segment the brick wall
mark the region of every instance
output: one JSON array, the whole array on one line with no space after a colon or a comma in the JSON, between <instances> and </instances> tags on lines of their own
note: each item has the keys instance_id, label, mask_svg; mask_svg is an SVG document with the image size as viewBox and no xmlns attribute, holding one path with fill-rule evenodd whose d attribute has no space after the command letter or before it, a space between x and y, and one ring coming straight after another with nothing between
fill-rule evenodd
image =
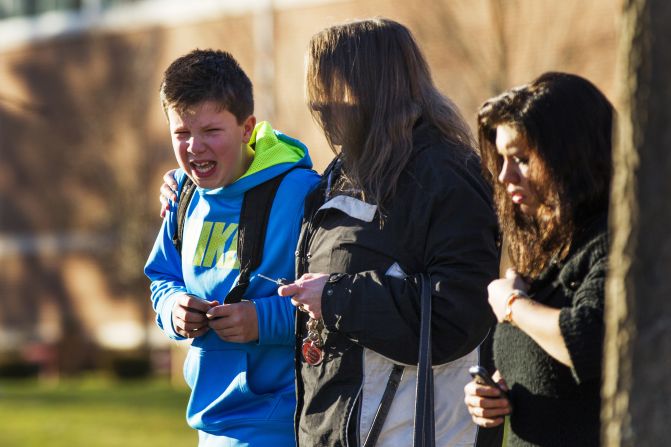
<instances>
[{"instance_id":1,"label":"brick wall","mask_svg":"<svg viewBox=\"0 0 671 447\"><path fill-rule=\"evenodd\" d=\"M159 225L156 196L162 172L175 164L157 92L161 73L172 59L194 48L222 48L234 54L257 85L257 110L264 110L276 127L308 144L317 168L321 170L332 156L305 106L303 89L304 51L311 36L324 27L347 19L383 15L408 24L425 50L437 85L459 105L471 125L479 103L504 88L524 82L546 70L570 70L592 79L614 102L614 71L620 3L608 0L552 2L548 0L444 0L404 1L361 0L357 1L280 2L276 10L224 13L180 25L175 21L130 27L109 26L0 50L0 295L3 301L0 324L20 342L27 339L57 339L66 331L74 330L97 344L105 326L131 321L141 327L152 318L142 266ZM270 39L258 29L262 14L270 14ZM75 245L63 243L79 235L92 243ZM44 243L11 244L37 237ZM263 65L272 67L270 80L264 72Z\"/></svg>"}]
</instances>

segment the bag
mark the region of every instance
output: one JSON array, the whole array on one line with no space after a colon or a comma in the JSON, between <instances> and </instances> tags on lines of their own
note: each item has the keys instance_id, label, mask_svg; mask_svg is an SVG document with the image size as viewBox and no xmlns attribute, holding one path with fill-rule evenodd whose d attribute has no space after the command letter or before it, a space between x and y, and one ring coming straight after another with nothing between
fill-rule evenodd
<instances>
[{"instance_id":1,"label":"bag","mask_svg":"<svg viewBox=\"0 0 671 447\"><path fill-rule=\"evenodd\" d=\"M240 265L240 272L238 283L232 288L224 299L224 303L229 304L240 302L249 284L251 272L259 266L262 260L264 243L269 216L277 190L283 179L293 168L246 191L242 204L239 221L237 241L237 254ZM179 189L179 200L177 212L177 227L172 241L180 256L187 210L196 188L194 182L187 175Z\"/></svg>"},{"instance_id":2,"label":"bag","mask_svg":"<svg viewBox=\"0 0 671 447\"><path fill-rule=\"evenodd\" d=\"M420 278L420 331L414 423L414 447L435 447L434 391L431 351L431 284L428 274L421 273ZM404 369L402 365L394 364L384 392L365 441L363 447L374 447L378 439L401 379Z\"/></svg>"}]
</instances>

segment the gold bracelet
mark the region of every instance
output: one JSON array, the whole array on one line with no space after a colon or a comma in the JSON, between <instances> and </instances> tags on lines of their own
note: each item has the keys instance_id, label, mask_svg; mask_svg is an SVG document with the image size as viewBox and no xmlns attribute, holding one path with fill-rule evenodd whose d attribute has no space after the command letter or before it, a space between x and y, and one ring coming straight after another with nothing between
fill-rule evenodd
<instances>
[{"instance_id":1,"label":"gold bracelet","mask_svg":"<svg viewBox=\"0 0 671 447\"><path fill-rule=\"evenodd\" d=\"M512 305L518 298L530 298L523 290L515 289L509 296L506 301L505 311L503 319L503 322L510 324L514 326L513 316Z\"/></svg>"}]
</instances>

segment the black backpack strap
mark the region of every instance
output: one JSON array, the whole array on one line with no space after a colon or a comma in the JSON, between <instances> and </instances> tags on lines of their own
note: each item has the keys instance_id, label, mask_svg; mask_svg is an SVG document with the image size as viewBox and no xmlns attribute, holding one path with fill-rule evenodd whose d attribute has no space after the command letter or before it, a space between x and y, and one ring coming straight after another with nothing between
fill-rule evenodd
<instances>
[{"instance_id":1,"label":"black backpack strap","mask_svg":"<svg viewBox=\"0 0 671 447\"><path fill-rule=\"evenodd\" d=\"M186 175L183 183L180 185L178 195L177 223L177 227L172 239L173 244L180 255L181 255L182 243L187 210L190 202L196 189L195 183Z\"/></svg>"},{"instance_id":2,"label":"black backpack strap","mask_svg":"<svg viewBox=\"0 0 671 447\"><path fill-rule=\"evenodd\" d=\"M240 274L238 282L229 292L223 302L229 304L240 302L249 284L251 271L255 270L261 263L262 259L268 221L277 190L283 179L293 169L291 169L247 191L244 196L239 220L237 254L240 265Z\"/></svg>"}]
</instances>

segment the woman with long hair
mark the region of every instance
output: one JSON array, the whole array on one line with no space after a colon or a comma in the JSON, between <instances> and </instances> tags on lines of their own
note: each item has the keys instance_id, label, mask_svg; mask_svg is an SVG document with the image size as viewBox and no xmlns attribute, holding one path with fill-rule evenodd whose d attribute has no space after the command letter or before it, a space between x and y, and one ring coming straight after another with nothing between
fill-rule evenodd
<instances>
[{"instance_id":1,"label":"woman with long hair","mask_svg":"<svg viewBox=\"0 0 671 447\"><path fill-rule=\"evenodd\" d=\"M482 427L498 426L510 414L509 446L599 446L600 381L604 330L603 319L604 293L608 246L607 221L611 172L613 109L606 97L590 82L576 75L550 72L528 84L508 91L484 103L478 114L479 139L484 170L490 174L500 223L513 266L504 276L488 285L489 303L499 322L494 337L496 376L503 390L472 382L465 387L465 401L474 421Z\"/></svg>"},{"instance_id":2,"label":"woman with long hair","mask_svg":"<svg viewBox=\"0 0 671 447\"><path fill-rule=\"evenodd\" d=\"M435 389L435 445L472 445L495 446L501 430L478 430L462 402L461 391L469 379L468 368L475 363L487 363L491 356L480 351L495 321L486 299L486 285L497 276L499 261L498 228L489 185L483 178L472 135L454 104L436 89L426 61L408 28L389 19L368 19L329 27L311 38L307 55L306 89L309 107L336 157L326 169L319 185L306 199L302 229L296 253L297 281L279 288L279 293L297 305L296 330L297 443L302 447L323 446L404 446L413 444L413 413L416 379L412 366L418 363L420 318L420 274L429 274L432 299L432 352ZM168 172L162 190L164 208L174 196L174 181ZM375 417L383 397L396 385L385 419ZM381 426L379 436L371 435L371 426Z\"/></svg>"},{"instance_id":3,"label":"woman with long hair","mask_svg":"<svg viewBox=\"0 0 671 447\"><path fill-rule=\"evenodd\" d=\"M345 446L370 445L369 432L396 365L417 365L420 316L420 273L429 274L433 305L432 318L436 445L474 445L477 431L462 403L461 391L469 380L468 367L479 362L478 348L495 321L486 300L486 285L498 274L498 231L490 190L482 175L470 131L453 103L436 89L425 60L409 29L392 20L371 19L332 26L313 36L308 48L306 85L309 106L335 155L318 188L306 198L305 217L297 252L297 281L279 288L280 295L289 296L302 312L297 312L297 439L300 446ZM407 367L400 378L376 446L411 445L416 377Z\"/></svg>"}]
</instances>

